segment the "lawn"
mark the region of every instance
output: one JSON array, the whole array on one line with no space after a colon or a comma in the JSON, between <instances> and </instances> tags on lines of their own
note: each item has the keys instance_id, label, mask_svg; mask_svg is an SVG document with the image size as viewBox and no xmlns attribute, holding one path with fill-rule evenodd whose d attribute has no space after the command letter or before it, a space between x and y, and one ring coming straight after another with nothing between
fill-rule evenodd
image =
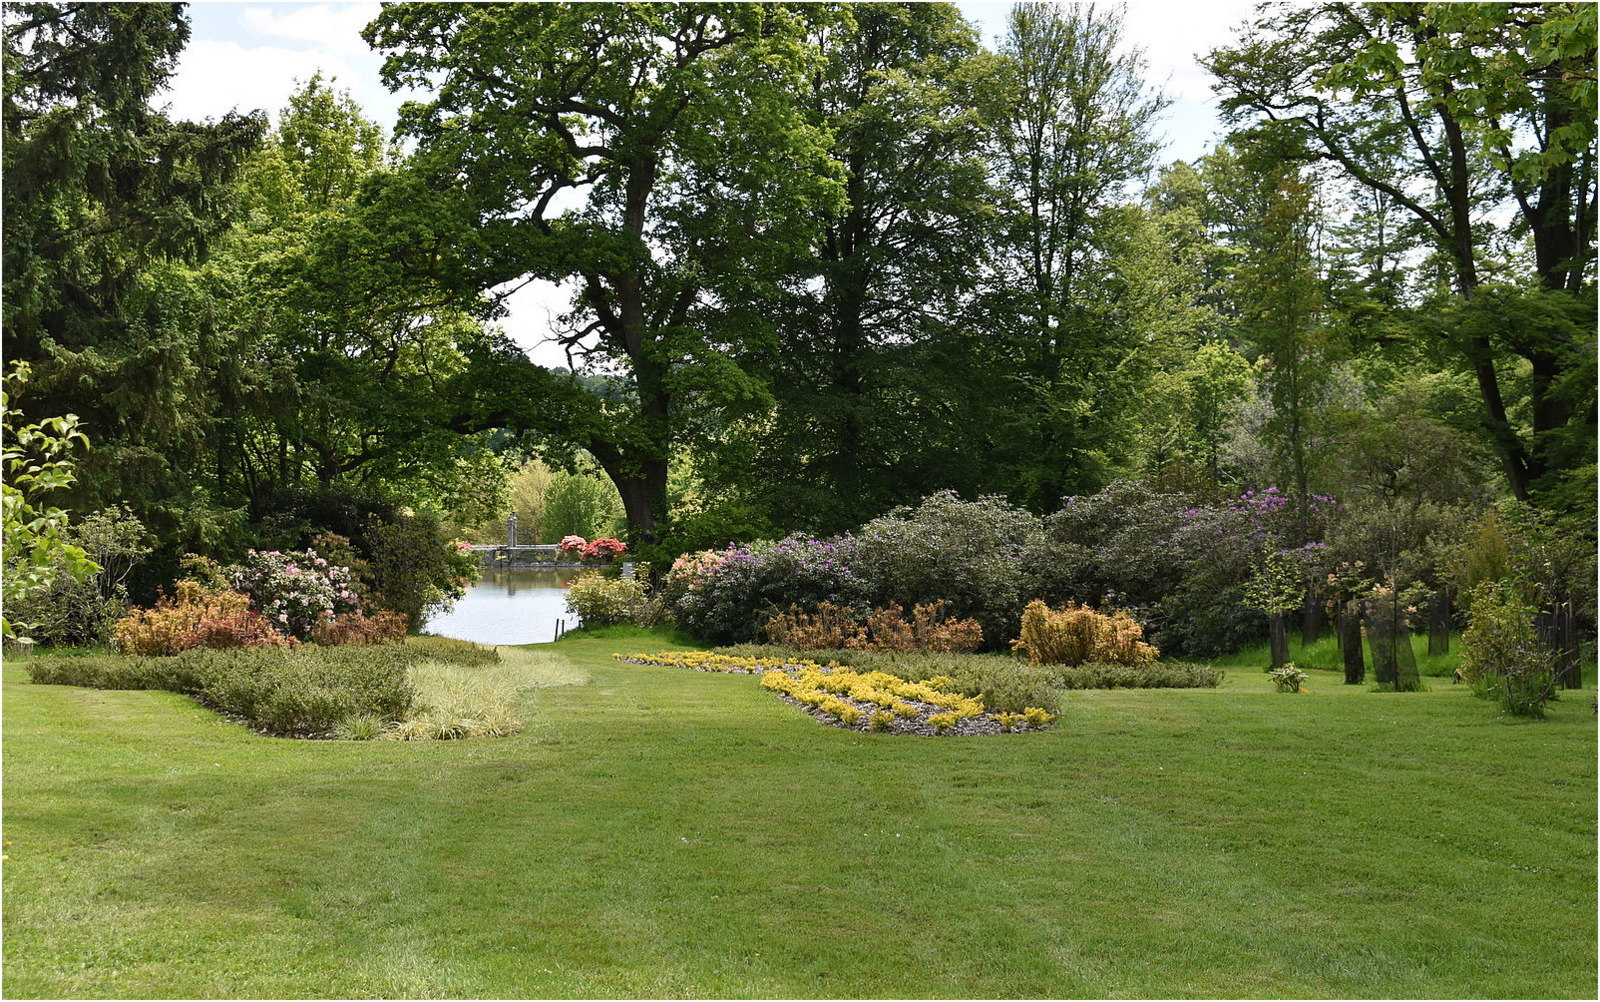
<instances>
[{"instance_id":1,"label":"lawn","mask_svg":"<svg viewBox=\"0 0 1600 1002\"><path fill-rule=\"evenodd\" d=\"M1511 720L1442 679L1421 694L1377 694L1314 671L1305 695L1275 694L1261 673L1236 669L1218 690L1070 692L1052 732L967 739L888 737L824 727L759 690L756 679L612 662L610 653L666 647L661 639L630 633L571 637L552 647L570 662L527 696L529 728L513 738L450 742L313 742L259 737L174 694L30 686L20 662L4 666L5 993L8 997L1121 996L1596 997L1596 725L1592 692L1565 694L1545 721Z\"/></svg>"}]
</instances>

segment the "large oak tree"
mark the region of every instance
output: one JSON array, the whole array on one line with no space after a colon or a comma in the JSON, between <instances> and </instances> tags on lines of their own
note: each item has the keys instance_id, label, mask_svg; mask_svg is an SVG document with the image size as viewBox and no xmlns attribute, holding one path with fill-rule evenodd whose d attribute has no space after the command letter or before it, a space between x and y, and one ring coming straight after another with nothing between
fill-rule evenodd
<instances>
[{"instance_id":1,"label":"large oak tree","mask_svg":"<svg viewBox=\"0 0 1600 1002\"><path fill-rule=\"evenodd\" d=\"M365 35L388 55L383 74L388 85L429 91L432 99L403 109L401 131L417 140L415 166L478 229L477 255L461 267L466 280L485 292L536 279L573 282L577 288L563 338L587 373L607 377L605 393L582 392L501 353L491 406L475 418L550 432L549 408L532 415L520 404L550 392L561 402L560 434L593 455L619 488L630 524L643 540L652 540L667 512L667 470L673 452L728 412L765 400L764 387L735 364L729 346L769 329L761 308L779 260L808 230L796 222L836 204L840 188L822 135L795 102L814 66L807 21L828 11L784 4L399 4L387 6Z\"/></svg>"}]
</instances>

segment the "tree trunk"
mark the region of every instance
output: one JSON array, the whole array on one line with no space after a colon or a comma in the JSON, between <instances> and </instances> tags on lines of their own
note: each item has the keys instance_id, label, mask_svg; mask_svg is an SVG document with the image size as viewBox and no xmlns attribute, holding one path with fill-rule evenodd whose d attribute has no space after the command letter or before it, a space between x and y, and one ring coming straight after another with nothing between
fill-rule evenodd
<instances>
[{"instance_id":1,"label":"tree trunk","mask_svg":"<svg viewBox=\"0 0 1600 1002\"><path fill-rule=\"evenodd\" d=\"M1428 651L1430 655L1448 654L1450 646L1450 600L1447 590L1440 590L1433 595L1430 604L1430 627Z\"/></svg>"},{"instance_id":2,"label":"tree trunk","mask_svg":"<svg viewBox=\"0 0 1600 1002\"><path fill-rule=\"evenodd\" d=\"M640 543L651 544L659 541L658 526L667 514L665 510L667 479L667 465L666 461L648 460L640 464L642 471L640 475L620 477L612 473L612 478L621 496L627 521Z\"/></svg>"},{"instance_id":3,"label":"tree trunk","mask_svg":"<svg viewBox=\"0 0 1600 1002\"><path fill-rule=\"evenodd\" d=\"M1270 636L1271 668L1276 669L1282 667L1289 662L1288 649L1288 638L1285 614L1281 613L1273 613L1270 617Z\"/></svg>"},{"instance_id":4,"label":"tree trunk","mask_svg":"<svg viewBox=\"0 0 1600 1002\"><path fill-rule=\"evenodd\" d=\"M1322 597L1316 589L1307 589L1302 621L1302 647L1309 647L1319 639L1325 626L1325 609Z\"/></svg>"},{"instance_id":5,"label":"tree trunk","mask_svg":"<svg viewBox=\"0 0 1600 1002\"><path fill-rule=\"evenodd\" d=\"M1338 631L1342 650L1345 679L1345 684L1358 685L1364 681L1366 668L1362 640L1359 603L1353 600L1347 600L1339 603L1338 618Z\"/></svg>"}]
</instances>

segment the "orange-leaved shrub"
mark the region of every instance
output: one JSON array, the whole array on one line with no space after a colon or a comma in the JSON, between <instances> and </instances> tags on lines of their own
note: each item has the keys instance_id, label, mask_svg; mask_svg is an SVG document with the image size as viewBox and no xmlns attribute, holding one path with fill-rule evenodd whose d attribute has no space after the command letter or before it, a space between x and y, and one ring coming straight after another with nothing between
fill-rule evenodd
<instances>
[{"instance_id":1,"label":"orange-leaved shrub","mask_svg":"<svg viewBox=\"0 0 1600 1002\"><path fill-rule=\"evenodd\" d=\"M295 641L276 630L264 618L250 610L248 597L238 592L208 589L193 578L176 582L174 595L161 598L149 609L134 608L116 624L113 635L116 648L125 654L167 656L198 647L236 647L293 646Z\"/></svg>"},{"instance_id":2,"label":"orange-leaved shrub","mask_svg":"<svg viewBox=\"0 0 1600 1002\"><path fill-rule=\"evenodd\" d=\"M405 638L408 622L404 615L393 611L380 611L369 617L357 611L335 616L324 614L312 629L311 638L318 646L370 645L402 642Z\"/></svg>"},{"instance_id":3,"label":"orange-leaved shrub","mask_svg":"<svg viewBox=\"0 0 1600 1002\"><path fill-rule=\"evenodd\" d=\"M1152 663L1160 655L1157 648L1142 642L1142 626L1125 612L1107 614L1071 602L1060 609L1052 609L1042 600L1035 599L1026 606L1022 617L1020 638L1013 642L1013 648L1028 657L1033 663L1074 666L1088 662L1131 665Z\"/></svg>"},{"instance_id":4,"label":"orange-leaved shrub","mask_svg":"<svg viewBox=\"0 0 1600 1002\"><path fill-rule=\"evenodd\" d=\"M851 609L823 601L809 614L797 606L768 620L765 629L773 644L800 650L846 649L875 651L965 653L977 650L983 640L981 626L976 619L946 620L944 601L915 605L908 620L904 608L896 603L871 612L864 623L858 621Z\"/></svg>"},{"instance_id":5,"label":"orange-leaved shrub","mask_svg":"<svg viewBox=\"0 0 1600 1002\"><path fill-rule=\"evenodd\" d=\"M789 613L781 613L770 618L765 625L766 633L773 644L798 650L837 649L846 648L860 633L862 628L850 608L824 601L819 603L814 612L806 613L797 606L791 606Z\"/></svg>"},{"instance_id":6,"label":"orange-leaved shrub","mask_svg":"<svg viewBox=\"0 0 1600 1002\"><path fill-rule=\"evenodd\" d=\"M896 603L875 611L868 617L866 625L867 637L851 645L859 649L905 652L969 653L977 650L982 641L982 628L976 619L946 620L945 616L946 602L940 600L932 603L914 605L910 619L906 618L902 607Z\"/></svg>"}]
</instances>

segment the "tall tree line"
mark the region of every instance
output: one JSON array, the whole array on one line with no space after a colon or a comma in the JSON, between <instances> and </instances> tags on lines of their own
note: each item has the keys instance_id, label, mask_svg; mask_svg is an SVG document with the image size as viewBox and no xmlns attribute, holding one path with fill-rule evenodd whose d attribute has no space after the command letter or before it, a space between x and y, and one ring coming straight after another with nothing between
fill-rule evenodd
<instances>
[{"instance_id":1,"label":"tall tree line","mask_svg":"<svg viewBox=\"0 0 1600 1002\"><path fill-rule=\"evenodd\" d=\"M260 115L201 125L168 122L148 107L187 35L180 5L31 4L6 8L7 352L40 361L40 409L78 409L106 460L83 478L85 507L139 493L167 532L220 541L289 510L314 519L373 495L474 519L502 504L508 458L592 459L617 486L635 541L685 547L800 529L840 530L940 488L1005 494L1041 512L1123 476L1421 496L1508 493L1569 513L1593 505L1594 20L1588 4L1382 4L1265 8L1238 43L1209 55L1236 132L1199 162L1160 164L1161 96L1113 6L1018 3L994 52L950 4L397 4L366 29L390 85L424 91L397 124L406 154L325 82L310 80L269 131ZM559 330L578 371L536 367L495 328L499 293L532 280L566 281L576 291ZM95 55L115 46L116 75Z\"/></svg>"}]
</instances>

